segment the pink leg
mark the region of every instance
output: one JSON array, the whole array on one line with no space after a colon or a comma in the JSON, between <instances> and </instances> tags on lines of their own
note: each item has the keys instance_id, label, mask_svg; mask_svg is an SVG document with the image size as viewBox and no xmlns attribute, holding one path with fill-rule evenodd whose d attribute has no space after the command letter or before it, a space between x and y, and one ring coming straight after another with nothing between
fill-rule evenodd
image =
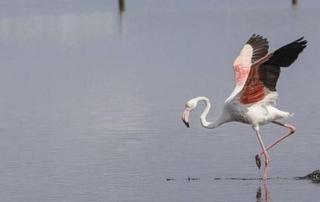
<instances>
[{"instance_id":1,"label":"pink leg","mask_svg":"<svg viewBox=\"0 0 320 202\"><path fill-rule=\"evenodd\" d=\"M296 131L296 127L292 125L288 124L284 124L276 121L273 121L272 123L282 126L289 129L289 132L281 137L273 143L266 148L267 151L273 147L286 138L291 135ZM260 155L264 154L262 150L260 153L255 156L257 167L260 168L261 164Z\"/></svg>"},{"instance_id":2,"label":"pink leg","mask_svg":"<svg viewBox=\"0 0 320 202\"><path fill-rule=\"evenodd\" d=\"M269 163L265 164L263 178L264 181L268 179L268 173L270 165L270 161L271 161L270 159Z\"/></svg>"},{"instance_id":3,"label":"pink leg","mask_svg":"<svg viewBox=\"0 0 320 202\"><path fill-rule=\"evenodd\" d=\"M279 122L273 121L272 123L285 127L289 129L289 132L283 136L281 137L273 143L266 148L267 151L273 147L286 138L291 135L296 131L296 127L292 125L288 124L284 124ZM263 150L262 153L261 151L259 155L262 155L263 154Z\"/></svg>"},{"instance_id":4,"label":"pink leg","mask_svg":"<svg viewBox=\"0 0 320 202\"><path fill-rule=\"evenodd\" d=\"M256 127L253 127L256 133L259 143L264 155L265 159L265 167L263 177L264 180L267 179L268 171L268 165L271 161L271 159L266 149L259 132L259 127L255 126Z\"/></svg>"},{"instance_id":5,"label":"pink leg","mask_svg":"<svg viewBox=\"0 0 320 202\"><path fill-rule=\"evenodd\" d=\"M263 186L262 190L260 185L256 193L256 201L259 202L270 202L271 200L271 195L268 189L268 180L263 180Z\"/></svg>"},{"instance_id":6,"label":"pink leg","mask_svg":"<svg viewBox=\"0 0 320 202\"><path fill-rule=\"evenodd\" d=\"M263 183L263 187L265 194L265 200L263 201L267 202L270 201L271 197L270 199L270 193L268 189L268 183L267 185L268 181L266 180L264 180Z\"/></svg>"}]
</instances>

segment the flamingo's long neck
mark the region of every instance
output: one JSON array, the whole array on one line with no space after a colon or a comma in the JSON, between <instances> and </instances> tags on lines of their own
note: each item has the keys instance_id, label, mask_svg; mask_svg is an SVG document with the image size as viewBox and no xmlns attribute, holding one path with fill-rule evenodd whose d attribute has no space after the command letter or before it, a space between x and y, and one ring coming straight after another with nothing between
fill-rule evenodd
<instances>
[{"instance_id":1,"label":"flamingo's long neck","mask_svg":"<svg viewBox=\"0 0 320 202\"><path fill-rule=\"evenodd\" d=\"M215 128L221 125L226 122L228 120L224 113L221 114L221 115L216 121L212 122L207 121L207 116L210 110L211 106L210 100L208 98L204 97L199 97L198 99L199 101L203 101L205 104L205 108L200 117L200 120L203 127L211 129Z\"/></svg>"}]
</instances>

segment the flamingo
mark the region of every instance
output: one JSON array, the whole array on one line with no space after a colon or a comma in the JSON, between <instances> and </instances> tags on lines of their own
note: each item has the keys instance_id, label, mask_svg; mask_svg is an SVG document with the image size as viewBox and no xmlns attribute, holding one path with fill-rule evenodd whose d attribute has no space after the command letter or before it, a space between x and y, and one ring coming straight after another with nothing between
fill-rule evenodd
<instances>
[{"instance_id":1,"label":"flamingo","mask_svg":"<svg viewBox=\"0 0 320 202\"><path fill-rule=\"evenodd\" d=\"M204 96L197 97L190 100L185 104L185 109L182 115L182 119L185 125L190 128L189 117L190 113L197 105L201 101L205 103L205 108L200 117L200 121L202 126L209 129L213 129L225 123L235 121L251 125L257 137L261 150L255 157L256 165L260 170L261 164L260 156L264 155L264 168L263 179L267 179L268 174L267 169L271 161L269 150L283 140L291 135L296 131L296 127L290 124L280 122L278 120L292 116L293 113L279 110L276 106L276 101L278 97L276 86L280 73L282 67L288 67L292 64L307 45L307 41L302 37L272 52L268 53L268 40L260 35L253 34L249 39L241 50L239 55L235 60L233 66L234 72L235 86L233 91L229 97L225 100L221 115L213 122L208 121L206 117L211 107L210 100ZM261 137L260 131L260 127L269 123L272 123L286 128L288 132L282 136L273 143L266 147Z\"/></svg>"}]
</instances>

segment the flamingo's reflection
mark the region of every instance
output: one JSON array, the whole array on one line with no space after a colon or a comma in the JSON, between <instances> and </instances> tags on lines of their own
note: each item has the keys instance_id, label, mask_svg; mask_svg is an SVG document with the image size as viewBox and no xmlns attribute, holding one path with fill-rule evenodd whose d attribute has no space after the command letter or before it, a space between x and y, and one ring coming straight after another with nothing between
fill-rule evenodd
<instances>
[{"instance_id":1,"label":"flamingo's reflection","mask_svg":"<svg viewBox=\"0 0 320 202\"><path fill-rule=\"evenodd\" d=\"M260 183L256 193L256 202L270 202L271 200L271 193L269 192L268 185L268 180L262 180L261 183Z\"/></svg>"}]
</instances>

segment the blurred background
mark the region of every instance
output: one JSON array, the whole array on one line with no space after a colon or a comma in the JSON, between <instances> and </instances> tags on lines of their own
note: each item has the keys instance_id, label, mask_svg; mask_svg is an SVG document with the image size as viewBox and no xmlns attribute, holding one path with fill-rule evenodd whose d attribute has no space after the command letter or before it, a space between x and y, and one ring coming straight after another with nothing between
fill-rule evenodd
<instances>
[{"instance_id":1,"label":"blurred background","mask_svg":"<svg viewBox=\"0 0 320 202\"><path fill-rule=\"evenodd\" d=\"M261 173L256 167L254 157L259 150L256 138L250 126L232 122L214 130L208 130L201 127L198 119L203 108L199 107L192 115L190 130L183 125L180 118L185 102L193 97L203 95L211 99L214 106L209 115L211 121L219 114L224 101L232 92L234 85L232 64L244 44L253 33L269 38L270 52L304 35L308 42L308 46L293 65L283 70L277 87L280 94L278 104L280 109L292 112L296 115L285 121L297 126L298 130L295 134L271 151L272 161L268 186L268 193L270 201L318 201L318 186L308 181L298 181L291 178L305 175L319 167L319 91L317 83L320 77L318 65L320 25L320 3L310 0L284 1L270 0L266 1L170 0L155 1L149 0L122 1L114 0L57 0L53 1L33 0L1 0L0 5L0 196L2 201L186 201L257 201L257 191L261 185L260 180L227 180L226 178L239 178L250 179L260 177ZM286 132L283 128L272 125L263 128L262 135L267 145ZM198 179L188 181L188 177Z\"/></svg>"}]
</instances>

